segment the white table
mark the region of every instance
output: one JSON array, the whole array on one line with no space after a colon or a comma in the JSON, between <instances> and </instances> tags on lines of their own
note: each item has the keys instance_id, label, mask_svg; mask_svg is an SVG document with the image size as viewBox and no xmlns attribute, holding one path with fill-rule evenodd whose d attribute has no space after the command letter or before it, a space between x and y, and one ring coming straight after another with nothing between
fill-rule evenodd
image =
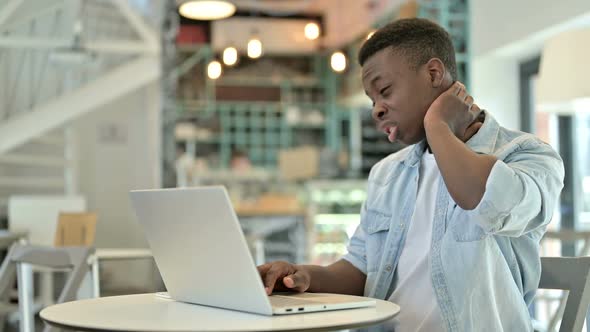
<instances>
[{"instance_id":1,"label":"white table","mask_svg":"<svg viewBox=\"0 0 590 332\"><path fill-rule=\"evenodd\" d=\"M317 331L345 329L374 325L389 320L399 312L399 306L387 301L377 300L377 307L280 316L265 316L178 302L151 294L131 295L108 297L70 302L51 306L41 311L40 317L54 327L86 331L170 331L178 332L191 331L279 331L312 330Z\"/></svg>"}]
</instances>

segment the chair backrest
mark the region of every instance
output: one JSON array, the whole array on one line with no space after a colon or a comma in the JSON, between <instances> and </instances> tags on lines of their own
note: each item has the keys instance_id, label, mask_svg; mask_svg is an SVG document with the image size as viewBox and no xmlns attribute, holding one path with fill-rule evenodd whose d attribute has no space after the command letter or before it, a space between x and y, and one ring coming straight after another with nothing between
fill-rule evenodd
<instances>
[{"instance_id":1,"label":"chair backrest","mask_svg":"<svg viewBox=\"0 0 590 332\"><path fill-rule=\"evenodd\" d=\"M58 247L75 246L93 246L95 238L97 217L96 213L59 213L58 222L55 234L54 246Z\"/></svg>"},{"instance_id":2,"label":"chair backrest","mask_svg":"<svg viewBox=\"0 0 590 332\"><path fill-rule=\"evenodd\" d=\"M548 289L557 289L569 291L565 308L559 332L570 331L582 331L584 323L590 302L590 257L541 257L542 270L539 288Z\"/></svg>"},{"instance_id":3,"label":"chair backrest","mask_svg":"<svg viewBox=\"0 0 590 332\"><path fill-rule=\"evenodd\" d=\"M54 236L59 214L61 212L82 212L86 211L86 201L84 197L80 196L42 195L44 196L10 196L8 206L8 215L9 231L14 232L23 231L27 231L27 239L30 244L39 245L52 246L55 240Z\"/></svg>"}]
</instances>

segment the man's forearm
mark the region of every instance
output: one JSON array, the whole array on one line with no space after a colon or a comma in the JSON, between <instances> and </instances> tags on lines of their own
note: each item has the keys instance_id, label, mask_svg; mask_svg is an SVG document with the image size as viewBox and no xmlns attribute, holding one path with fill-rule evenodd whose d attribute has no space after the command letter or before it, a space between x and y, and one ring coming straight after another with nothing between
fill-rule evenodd
<instances>
[{"instance_id":1,"label":"man's forearm","mask_svg":"<svg viewBox=\"0 0 590 332\"><path fill-rule=\"evenodd\" d=\"M479 204L485 192L485 188L488 178L497 159L493 156L477 154L473 151L463 142L457 138L445 123L430 124L426 126L426 131L428 143L433 152L442 176L449 192L454 201L464 210L472 210Z\"/></svg>"},{"instance_id":2,"label":"man's forearm","mask_svg":"<svg viewBox=\"0 0 590 332\"><path fill-rule=\"evenodd\" d=\"M357 269L348 262L344 260L340 260L330 266L304 265L302 266L310 273L310 286L308 290L310 292L333 293L346 294L362 296L364 292L364 287L366 279L366 275Z\"/></svg>"}]
</instances>

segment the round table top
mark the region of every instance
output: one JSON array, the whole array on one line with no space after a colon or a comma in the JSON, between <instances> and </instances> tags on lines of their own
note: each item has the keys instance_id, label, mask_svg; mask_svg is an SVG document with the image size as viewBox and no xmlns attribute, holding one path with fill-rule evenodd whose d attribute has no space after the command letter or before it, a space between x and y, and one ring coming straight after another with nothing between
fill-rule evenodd
<instances>
[{"instance_id":1,"label":"round table top","mask_svg":"<svg viewBox=\"0 0 590 332\"><path fill-rule=\"evenodd\" d=\"M56 327L90 331L230 331L282 331L313 330L318 331L354 328L378 324L394 317L399 311L399 306L391 302L378 300L376 307L276 316L266 316L185 303L159 297L153 294L144 294L106 297L62 303L45 308L40 314L43 320Z\"/></svg>"}]
</instances>

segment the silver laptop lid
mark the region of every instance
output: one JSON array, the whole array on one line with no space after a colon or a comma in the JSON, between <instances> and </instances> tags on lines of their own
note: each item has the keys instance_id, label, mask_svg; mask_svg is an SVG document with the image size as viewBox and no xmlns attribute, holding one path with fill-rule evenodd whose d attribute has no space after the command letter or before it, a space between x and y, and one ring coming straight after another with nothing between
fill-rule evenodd
<instances>
[{"instance_id":1,"label":"silver laptop lid","mask_svg":"<svg viewBox=\"0 0 590 332\"><path fill-rule=\"evenodd\" d=\"M261 280L225 188L220 186L194 188L130 191L130 198L138 220L142 226L165 285L173 299L181 301L250 312L271 315L272 309Z\"/></svg>"}]
</instances>

